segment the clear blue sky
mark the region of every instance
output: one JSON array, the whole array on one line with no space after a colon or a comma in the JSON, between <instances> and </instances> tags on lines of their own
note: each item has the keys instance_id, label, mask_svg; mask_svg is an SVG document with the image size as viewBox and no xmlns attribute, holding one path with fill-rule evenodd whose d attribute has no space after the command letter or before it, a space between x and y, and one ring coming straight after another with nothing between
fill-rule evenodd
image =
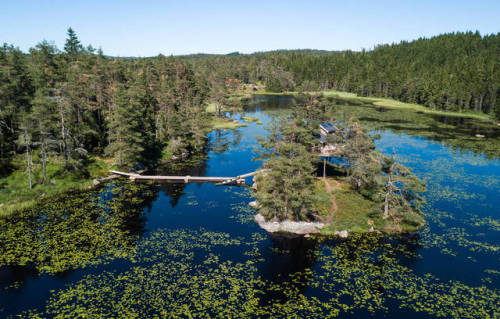
<instances>
[{"instance_id":1,"label":"clear blue sky","mask_svg":"<svg viewBox=\"0 0 500 319\"><path fill-rule=\"evenodd\" d=\"M308 48L332 50L372 48L376 44L389 43L436 35L444 32L478 30L483 34L500 33L500 0L481 1L447 0L336 1L298 1L264 0L200 1L180 0L175 1L119 0L82 0L78 1L62 0L1 0L0 43L6 42L19 47L25 51L43 39L54 41L59 48L63 48L67 27L73 27L84 45L92 44L95 48L102 47L105 54L119 56L144 56L195 53L227 53L237 51L247 53L266 50Z\"/></svg>"}]
</instances>

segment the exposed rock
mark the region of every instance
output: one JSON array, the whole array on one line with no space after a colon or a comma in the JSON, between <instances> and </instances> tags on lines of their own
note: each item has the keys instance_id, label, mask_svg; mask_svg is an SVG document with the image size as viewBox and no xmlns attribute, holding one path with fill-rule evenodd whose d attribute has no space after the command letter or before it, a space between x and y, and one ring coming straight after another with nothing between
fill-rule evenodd
<instances>
[{"instance_id":1,"label":"exposed rock","mask_svg":"<svg viewBox=\"0 0 500 319\"><path fill-rule=\"evenodd\" d=\"M270 233L285 233L289 234L298 235L314 234L319 233L319 229L325 226L325 224L318 222L305 222L303 221L299 222L287 220L279 222L265 221L264 217L260 214L255 215L255 220L259 226L265 230Z\"/></svg>"},{"instance_id":2,"label":"exposed rock","mask_svg":"<svg viewBox=\"0 0 500 319\"><path fill-rule=\"evenodd\" d=\"M257 182L254 181L252 185L252 189L255 190L257 190Z\"/></svg>"},{"instance_id":3,"label":"exposed rock","mask_svg":"<svg viewBox=\"0 0 500 319\"><path fill-rule=\"evenodd\" d=\"M370 227L369 232L374 232L374 227L372 227L374 226Z\"/></svg>"},{"instance_id":4,"label":"exposed rock","mask_svg":"<svg viewBox=\"0 0 500 319\"><path fill-rule=\"evenodd\" d=\"M116 179L120 177L120 175L114 174L104 177L94 179L93 182L94 187L98 186L100 183L111 180Z\"/></svg>"},{"instance_id":5,"label":"exposed rock","mask_svg":"<svg viewBox=\"0 0 500 319\"><path fill-rule=\"evenodd\" d=\"M348 233L347 230L341 230L343 231L338 232L340 231L335 231L334 234L335 235L341 238L345 238L344 239L348 237Z\"/></svg>"},{"instance_id":6,"label":"exposed rock","mask_svg":"<svg viewBox=\"0 0 500 319\"><path fill-rule=\"evenodd\" d=\"M475 137L480 138L484 138L485 136L481 134L476 134Z\"/></svg>"},{"instance_id":7,"label":"exposed rock","mask_svg":"<svg viewBox=\"0 0 500 319\"><path fill-rule=\"evenodd\" d=\"M249 206L254 208L258 208L260 207L260 203L259 205L258 201L253 201L249 203Z\"/></svg>"}]
</instances>

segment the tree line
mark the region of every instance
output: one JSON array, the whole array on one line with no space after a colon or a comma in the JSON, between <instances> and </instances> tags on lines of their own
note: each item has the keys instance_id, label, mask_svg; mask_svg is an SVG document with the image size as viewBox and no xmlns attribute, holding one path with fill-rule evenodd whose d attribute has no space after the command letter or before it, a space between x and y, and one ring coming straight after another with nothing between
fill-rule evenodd
<instances>
[{"instance_id":1,"label":"tree line","mask_svg":"<svg viewBox=\"0 0 500 319\"><path fill-rule=\"evenodd\" d=\"M184 58L191 61L198 72L213 73L222 73L227 77L237 78L246 83L263 83L269 91L286 91L301 87L306 81L313 81L318 88L342 90L356 93L361 96L372 96L392 98L405 102L420 104L434 109L458 111L475 111L495 114L500 120L500 33L489 35L482 35L478 32L458 32L410 41L376 46L373 50L331 52L306 50L265 52L248 55L212 56L189 56Z\"/></svg>"},{"instance_id":2,"label":"tree line","mask_svg":"<svg viewBox=\"0 0 500 319\"><path fill-rule=\"evenodd\" d=\"M167 145L171 154L187 154L203 149L206 141L207 116L205 112L205 102L210 95L210 86L207 80L195 74L189 63L173 57L158 56L153 58L142 58L132 59L108 57L91 46L84 47L74 32L70 27L63 51L47 41L40 42L26 54L11 45L4 44L0 49L0 172L5 173L12 169L12 160L17 155L23 154L29 175L35 162L43 167L44 182L47 163L56 159L63 162L66 170L81 169L91 155L114 157L119 165L142 166L159 157Z\"/></svg>"}]
</instances>

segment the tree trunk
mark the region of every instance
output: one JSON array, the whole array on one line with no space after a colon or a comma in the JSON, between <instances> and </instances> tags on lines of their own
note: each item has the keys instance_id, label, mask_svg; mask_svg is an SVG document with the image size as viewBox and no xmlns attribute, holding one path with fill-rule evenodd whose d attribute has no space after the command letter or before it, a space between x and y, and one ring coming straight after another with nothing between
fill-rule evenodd
<instances>
[{"instance_id":1,"label":"tree trunk","mask_svg":"<svg viewBox=\"0 0 500 319\"><path fill-rule=\"evenodd\" d=\"M66 131L65 122L64 111L61 105L60 109L61 123L61 130L63 146L63 155L65 163L65 168L68 169L69 163L69 159L67 150Z\"/></svg>"},{"instance_id":2,"label":"tree trunk","mask_svg":"<svg viewBox=\"0 0 500 319\"><path fill-rule=\"evenodd\" d=\"M327 177L326 176L326 158L324 158L323 165L323 178Z\"/></svg>"},{"instance_id":3,"label":"tree trunk","mask_svg":"<svg viewBox=\"0 0 500 319\"><path fill-rule=\"evenodd\" d=\"M31 158L29 144L27 137L27 133L25 129L24 132L24 138L26 146L27 165L29 178L29 189L32 190L32 183Z\"/></svg>"},{"instance_id":4,"label":"tree trunk","mask_svg":"<svg viewBox=\"0 0 500 319\"><path fill-rule=\"evenodd\" d=\"M46 163L47 161L46 146L44 142L42 145L42 162L43 178L42 183L45 184L46 180Z\"/></svg>"},{"instance_id":5,"label":"tree trunk","mask_svg":"<svg viewBox=\"0 0 500 319\"><path fill-rule=\"evenodd\" d=\"M389 217L389 197L392 192L392 183L390 175L389 174L389 179L387 184L387 188L384 203L384 208L383 219L385 219Z\"/></svg>"}]
</instances>

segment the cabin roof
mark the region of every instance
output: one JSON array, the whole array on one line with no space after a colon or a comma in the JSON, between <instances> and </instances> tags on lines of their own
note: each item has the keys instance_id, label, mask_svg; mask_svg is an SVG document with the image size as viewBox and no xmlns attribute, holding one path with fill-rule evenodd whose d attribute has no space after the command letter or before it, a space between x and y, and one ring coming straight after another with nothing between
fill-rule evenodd
<instances>
[{"instance_id":1,"label":"cabin roof","mask_svg":"<svg viewBox=\"0 0 500 319\"><path fill-rule=\"evenodd\" d=\"M338 130L338 128L333 124L329 122L325 122L320 124L320 128L324 130L325 132L329 134L334 132Z\"/></svg>"}]
</instances>

